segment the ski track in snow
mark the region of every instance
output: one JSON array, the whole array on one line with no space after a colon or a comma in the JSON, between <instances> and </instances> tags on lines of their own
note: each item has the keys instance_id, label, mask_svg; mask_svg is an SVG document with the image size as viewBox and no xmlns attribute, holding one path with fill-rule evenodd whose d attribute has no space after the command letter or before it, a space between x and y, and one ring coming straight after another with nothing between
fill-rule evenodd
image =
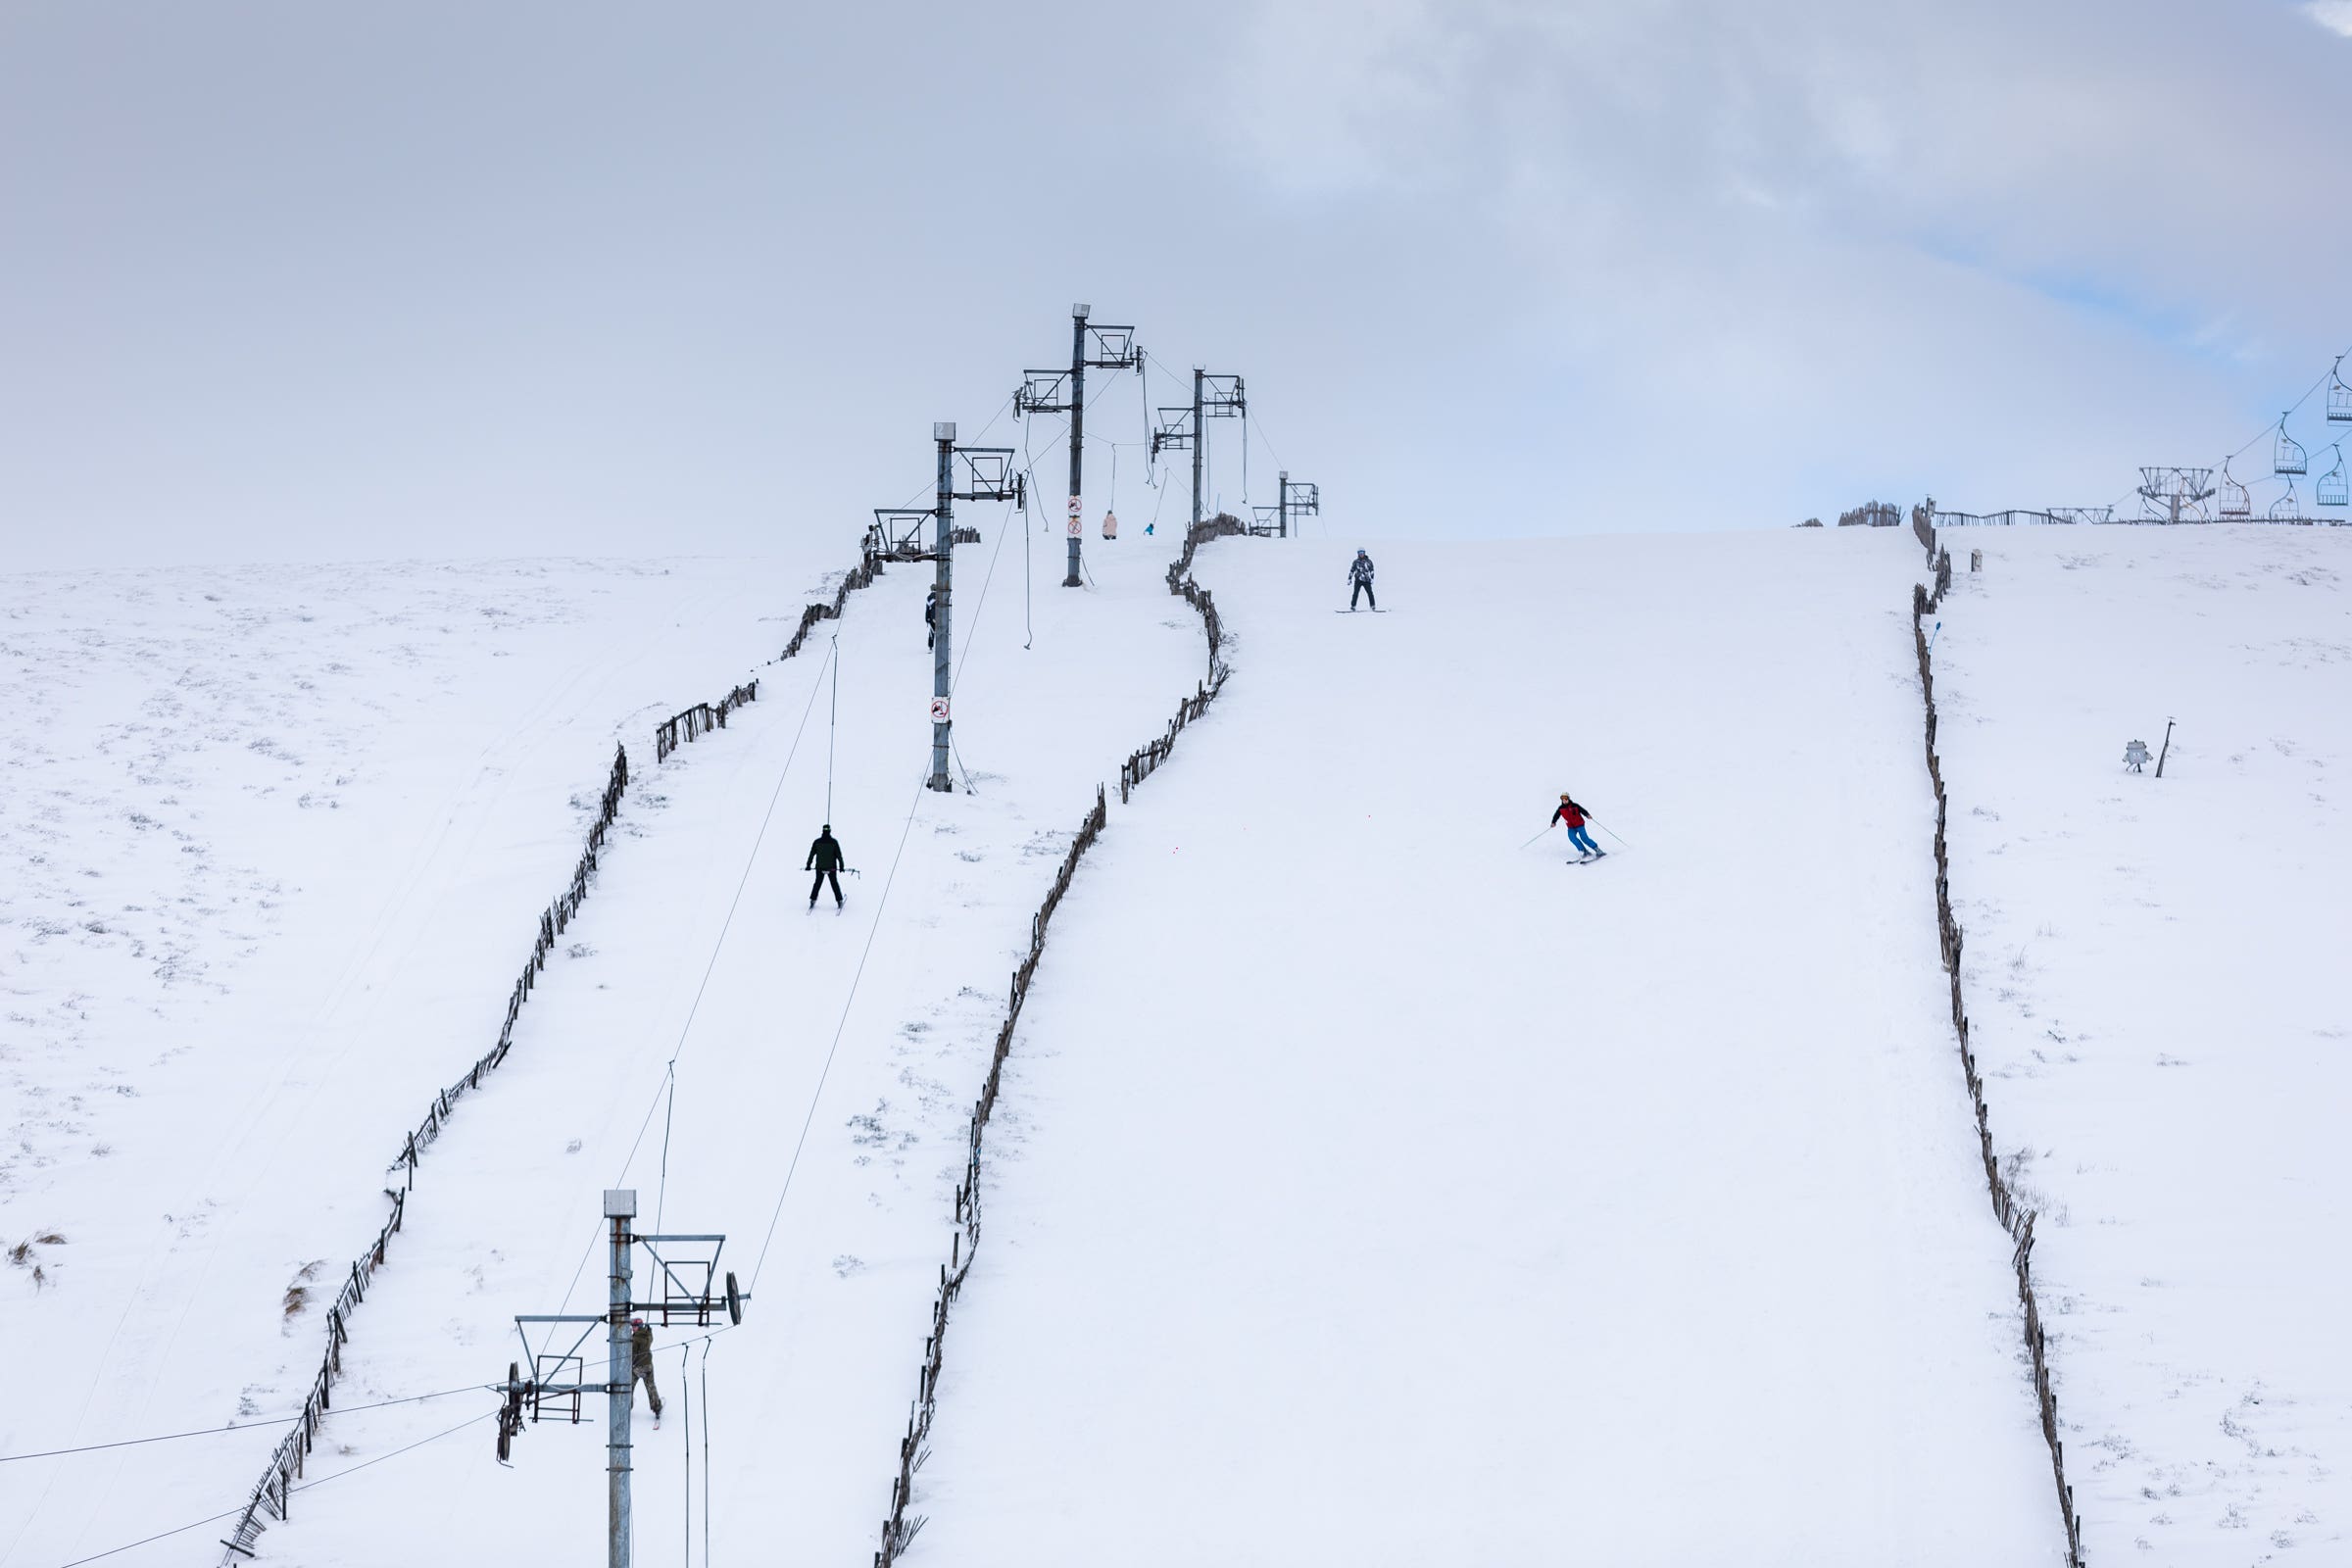
<instances>
[{"instance_id":1,"label":"ski track in snow","mask_svg":"<svg viewBox=\"0 0 2352 1568\"><path fill-rule=\"evenodd\" d=\"M2345 1560L2352 1513L2352 1357L2344 1349L2352 1226L2352 998L2344 966L2352 841L2343 793L2352 771L2352 533L2243 526L1950 531L1958 566L1936 652L1957 913L1968 935L1963 976L1997 1136L2015 1177L2043 1212L2035 1252L2085 1550L2094 1563L2143 1560L2189 1568ZM2179 719L2164 776L2129 774L2120 759L2132 738L2160 750L2168 714ZM1984 573L1965 571L1968 548L1984 550Z\"/></svg>"}]
</instances>

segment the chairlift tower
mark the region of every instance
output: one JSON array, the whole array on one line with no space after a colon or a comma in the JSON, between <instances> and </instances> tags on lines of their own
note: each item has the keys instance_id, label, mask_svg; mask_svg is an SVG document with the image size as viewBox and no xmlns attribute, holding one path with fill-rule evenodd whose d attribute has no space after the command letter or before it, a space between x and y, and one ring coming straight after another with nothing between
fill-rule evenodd
<instances>
[{"instance_id":1,"label":"chairlift tower","mask_svg":"<svg viewBox=\"0 0 2352 1568\"><path fill-rule=\"evenodd\" d=\"M1315 484L1290 481L1286 469L1278 474L1278 502L1274 505L1256 505L1251 510L1255 520L1251 530L1253 535L1262 536L1270 533L1277 537L1288 538L1288 521L1295 515L1319 514L1319 487Z\"/></svg>"},{"instance_id":2,"label":"chairlift tower","mask_svg":"<svg viewBox=\"0 0 2352 1568\"><path fill-rule=\"evenodd\" d=\"M2140 470L2143 479L2138 490L2144 518L2178 524L2185 520L2206 521L2203 504L2215 494L2211 481L2213 470L2209 467L2143 466Z\"/></svg>"},{"instance_id":3,"label":"chairlift tower","mask_svg":"<svg viewBox=\"0 0 2352 1568\"><path fill-rule=\"evenodd\" d=\"M956 500L1025 502L1025 478L1014 471L1012 448L961 447L956 443L957 425L952 420L933 424L936 447L935 565L934 692L930 707L933 730L932 762L928 788L950 793L951 700L953 680L951 658L952 628L953 504ZM956 490L959 463L966 489Z\"/></svg>"},{"instance_id":4,"label":"chairlift tower","mask_svg":"<svg viewBox=\"0 0 2352 1568\"><path fill-rule=\"evenodd\" d=\"M602 1393L608 1399L608 1568L631 1568L631 1430L634 1396L630 1320L642 1314L666 1326L679 1321L709 1327L723 1312L729 1325L740 1325L745 1295L731 1271L721 1276L716 1266L725 1237L718 1234L640 1235L631 1230L638 1203L634 1189L606 1190L603 1212L610 1225L610 1285L608 1309L602 1314L516 1314L515 1321L532 1373L525 1379L519 1361L511 1363L497 1425L496 1454L504 1464L526 1419L533 1423L554 1412L576 1424L583 1418L583 1396ZM580 1324L581 1334L560 1352L532 1348L527 1324ZM661 1288L659 1299L634 1300L632 1261L637 1248L643 1248L656 1264ZM607 1375L602 1382L586 1382L584 1348L599 1323L608 1327Z\"/></svg>"},{"instance_id":5,"label":"chairlift tower","mask_svg":"<svg viewBox=\"0 0 2352 1568\"><path fill-rule=\"evenodd\" d=\"M1295 483L1289 479L1287 470L1281 470L1278 479L1279 537L1288 538L1288 520L1295 515L1320 515L1319 485L1312 483Z\"/></svg>"},{"instance_id":6,"label":"chairlift tower","mask_svg":"<svg viewBox=\"0 0 2352 1568\"><path fill-rule=\"evenodd\" d=\"M1066 414L1069 420L1069 484L1067 502L1067 570L1062 587L1082 587L1081 545L1084 524L1082 491L1085 392L1084 378L1087 368L1142 370L1144 354L1135 341L1132 325L1100 326L1089 324L1090 306L1082 303L1072 306L1073 346L1070 367L1065 370L1023 370L1024 380L1014 398L1015 414Z\"/></svg>"},{"instance_id":7,"label":"chairlift tower","mask_svg":"<svg viewBox=\"0 0 2352 1568\"><path fill-rule=\"evenodd\" d=\"M1215 416L1247 416L1246 389L1241 374L1207 372L1202 366L1194 366L1194 396L1191 408L1158 408L1159 422L1152 435L1151 453L1154 458L1163 450L1190 450L1192 458L1192 494L1191 526L1197 528L1202 519L1203 456L1205 436L1203 418Z\"/></svg>"}]
</instances>

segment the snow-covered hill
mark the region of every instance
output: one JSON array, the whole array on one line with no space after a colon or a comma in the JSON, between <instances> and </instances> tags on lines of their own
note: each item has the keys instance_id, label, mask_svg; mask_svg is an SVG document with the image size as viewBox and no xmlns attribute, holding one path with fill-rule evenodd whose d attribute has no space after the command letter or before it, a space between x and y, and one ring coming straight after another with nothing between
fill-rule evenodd
<instances>
[{"instance_id":1,"label":"snow-covered hill","mask_svg":"<svg viewBox=\"0 0 2352 1568\"><path fill-rule=\"evenodd\" d=\"M15 1250L0 1276L8 1337L20 1348L0 1413L0 1452L15 1453L279 1414L320 1354L319 1297L381 1219L383 1162L434 1091L488 1045L542 906L567 877L619 737L649 759L651 727L676 706L717 695L780 646L821 564L787 561L562 562L58 572L0 578L0 698L15 718L0 754L0 1244ZM0 1468L0 1562L50 1565L220 1509L251 1487L271 1430ZM189 1554L185 1539L153 1547L154 1560Z\"/></svg>"},{"instance_id":2,"label":"snow-covered hill","mask_svg":"<svg viewBox=\"0 0 2352 1568\"><path fill-rule=\"evenodd\" d=\"M1381 548L1382 614L1339 615L1346 546L1224 539L1202 551L1236 671L1213 711L1110 823L1056 918L988 1138L985 1247L956 1306L909 1562L2055 1563L2061 1539L2002 1234L1989 1212L1937 962L1906 530ZM771 656L829 562L535 564L20 576L0 590L0 690L24 713L0 771L0 1080L10 1097L0 1174L0 1295L21 1372L0 1414L0 1455L240 1422L232 1435L0 1465L0 1566L53 1568L167 1531L111 1565L218 1558L204 1518L240 1504L319 1353L316 1283L375 1230L383 1164L430 1093L489 1043L538 909L567 873L615 737L640 763L595 893L523 1016L514 1053L428 1154L400 1239L358 1316L325 1438L261 1560L325 1565L593 1557L604 1526L600 1428L540 1425L497 1467L481 1389L518 1355L512 1315L592 1303L600 1190L630 1184L667 1229L717 1230L756 1299L741 1331L661 1336L669 1423L638 1426L638 1548L859 1564L872 1553L946 1244L966 1114L1037 901L1096 791L1202 673L1199 620L1160 581L1174 539L1093 547L1091 591L1058 590L1058 540L989 535L958 554L960 795L917 789L928 734L920 569L887 573L721 733L651 766L651 725ZM2013 1174L2045 1207L2037 1258L2074 1480L2094 1561L2287 1562L2344 1538L2340 1466L2352 1406L2328 1331L2342 1299L2345 833L2328 779L2346 764L2352 625L2340 533L2100 529L1954 536L1989 558L1945 600L1936 658L1974 1035ZM857 865L847 913L807 912L803 856L828 814ZM1609 858L1574 867L1539 829L1563 788L1597 810ZM2121 773L2121 745L2170 714L2182 721L2162 782Z\"/></svg>"},{"instance_id":3,"label":"snow-covered hill","mask_svg":"<svg viewBox=\"0 0 2352 1568\"><path fill-rule=\"evenodd\" d=\"M1382 549L1381 614L1333 615L1347 553L1318 545L1220 545L1202 561L1239 646L1223 702L1092 858L1026 1010L983 1194L989 1240L952 1326L934 1456L917 1475L918 1555L960 1564L1587 1561L1620 1564L2025 1564L2059 1560L2060 1519L2021 1355L2008 1240L1990 1217L1936 951L1929 794L1907 608L1918 556L1907 533L1804 533ZM1558 831L1531 846L1562 788L1599 813L1608 859L1565 866Z\"/></svg>"},{"instance_id":4,"label":"snow-covered hill","mask_svg":"<svg viewBox=\"0 0 2352 1568\"><path fill-rule=\"evenodd\" d=\"M1957 912L1970 937L1963 977L2004 1156L2044 1213L2036 1254L2086 1551L2099 1563L2136 1557L2184 1568L2344 1559L2352 1526L2352 1360L2343 1340L2352 1298L2351 980L2352 816L2352 531L2246 527L1954 531L1945 537L1962 561L1936 650ZM2124 769L2128 740L2161 749L2168 717L2178 720L2162 778ZM1984 550L1984 570L1966 571L1967 549Z\"/></svg>"}]
</instances>

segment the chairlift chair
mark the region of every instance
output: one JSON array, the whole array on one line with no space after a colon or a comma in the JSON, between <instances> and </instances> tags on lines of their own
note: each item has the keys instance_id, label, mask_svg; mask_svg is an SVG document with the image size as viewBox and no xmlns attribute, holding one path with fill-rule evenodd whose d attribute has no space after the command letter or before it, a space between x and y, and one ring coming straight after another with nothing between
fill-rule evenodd
<instances>
[{"instance_id":1,"label":"chairlift chair","mask_svg":"<svg viewBox=\"0 0 2352 1568\"><path fill-rule=\"evenodd\" d=\"M2226 459L2219 492L2220 502L2217 514L2224 519L2246 518L2251 516L2250 494L2246 487L2236 481L2230 473L2229 463Z\"/></svg>"},{"instance_id":2,"label":"chairlift chair","mask_svg":"<svg viewBox=\"0 0 2352 1568\"><path fill-rule=\"evenodd\" d=\"M2352 385L2347 385L2340 374L2343 356L2339 356L2330 374L2327 403L2327 418L2331 422L2352 422Z\"/></svg>"},{"instance_id":3,"label":"chairlift chair","mask_svg":"<svg viewBox=\"0 0 2352 1568\"><path fill-rule=\"evenodd\" d=\"M2291 478L2284 494L2270 507L2267 515L2271 521L2291 521L2299 519L2301 515L2297 493Z\"/></svg>"},{"instance_id":4,"label":"chairlift chair","mask_svg":"<svg viewBox=\"0 0 2352 1568\"><path fill-rule=\"evenodd\" d=\"M2334 447L2335 459L2333 466L2318 479L2316 487L2316 504L2325 508L2343 508L2352 502L2352 483L2348 483L2341 448L2339 444Z\"/></svg>"},{"instance_id":5,"label":"chairlift chair","mask_svg":"<svg viewBox=\"0 0 2352 1568\"><path fill-rule=\"evenodd\" d=\"M2282 414L2275 444L2274 472L2282 475L2303 474L2308 472L2308 458L2304 447L2289 436L2285 426L2286 416Z\"/></svg>"}]
</instances>

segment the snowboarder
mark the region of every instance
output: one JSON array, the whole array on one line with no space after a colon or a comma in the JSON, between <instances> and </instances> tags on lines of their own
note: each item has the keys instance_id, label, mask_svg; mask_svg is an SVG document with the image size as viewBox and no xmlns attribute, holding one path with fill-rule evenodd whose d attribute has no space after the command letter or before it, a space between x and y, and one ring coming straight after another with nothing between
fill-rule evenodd
<instances>
[{"instance_id":1,"label":"snowboarder","mask_svg":"<svg viewBox=\"0 0 2352 1568\"><path fill-rule=\"evenodd\" d=\"M1569 843L1581 851L1580 859L1594 859L1605 857L1607 852L1599 849L1587 830L1588 812L1564 791L1560 797L1560 804L1555 810L1551 821L1564 823L1568 831Z\"/></svg>"},{"instance_id":2,"label":"snowboarder","mask_svg":"<svg viewBox=\"0 0 2352 1568\"><path fill-rule=\"evenodd\" d=\"M636 1384L642 1383L646 1389L657 1430L662 1416L662 1403L655 1379L652 1330L643 1317L634 1317L631 1321L631 1348L632 1376L630 1393L633 1402Z\"/></svg>"},{"instance_id":3,"label":"snowboarder","mask_svg":"<svg viewBox=\"0 0 2352 1568\"><path fill-rule=\"evenodd\" d=\"M2143 765L2149 759L2149 752L2143 741L2135 739L2128 744L2124 759L2132 772L2138 773L2142 771Z\"/></svg>"},{"instance_id":4,"label":"snowboarder","mask_svg":"<svg viewBox=\"0 0 2352 1568\"><path fill-rule=\"evenodd\" d=\"M924 617L927 629L926 642L927 649L935 647L937 617L937 589L934 587L928 591L924 607Z\"/></svg>"},{"instance_id":5,"label":"snowboarder","mask_svg":"<svg viewBox=\"0 0 2352 1568\"><path fill-rule=\"evenodd\" d=\"M832 835L829 824L823 824L819 837L812 844L804 869L812 869L815 873L808 898L808 909L813 910L819 893L829 881L838 911L843 906L844 901L838 873L846 862L842 848Z\"/></svg>"},{"instance_id":6,"label":"snowboarder","mask_svg":"<svg viewBox=\"0 0 2352 1568\"><path fill-rule=\"evenodd\" d=\"M1152 536L1155 531L1155 521L1148 522L1145 530L1146 536Z\"/></svg>"},{"instance_id":7,"label":"snowboarder","mask_svg":"<svg viewBox=\"0 0 2352 1568\"><path fill-rule=\"evenodd\" d=\"M1118 524L1114 512L1106 510L1102 525L1102 537L1106 540L1116 540Z\"/></svg>"},{"instance_id":8,"label":"snowboarder","mask_svg":"<svg viewBox=\"0 0 2352 1568\"><path fill-rule=\"evenodd\" d=\"M1376 597L1373 592L1374 564L1365 550L1359 548L1348 570L1348 580L1351 585L1349 611L1356 610L1356 596L1360 595L1369 600L1373 611L1378 610Z\"/></svg>"}]
</instances>

